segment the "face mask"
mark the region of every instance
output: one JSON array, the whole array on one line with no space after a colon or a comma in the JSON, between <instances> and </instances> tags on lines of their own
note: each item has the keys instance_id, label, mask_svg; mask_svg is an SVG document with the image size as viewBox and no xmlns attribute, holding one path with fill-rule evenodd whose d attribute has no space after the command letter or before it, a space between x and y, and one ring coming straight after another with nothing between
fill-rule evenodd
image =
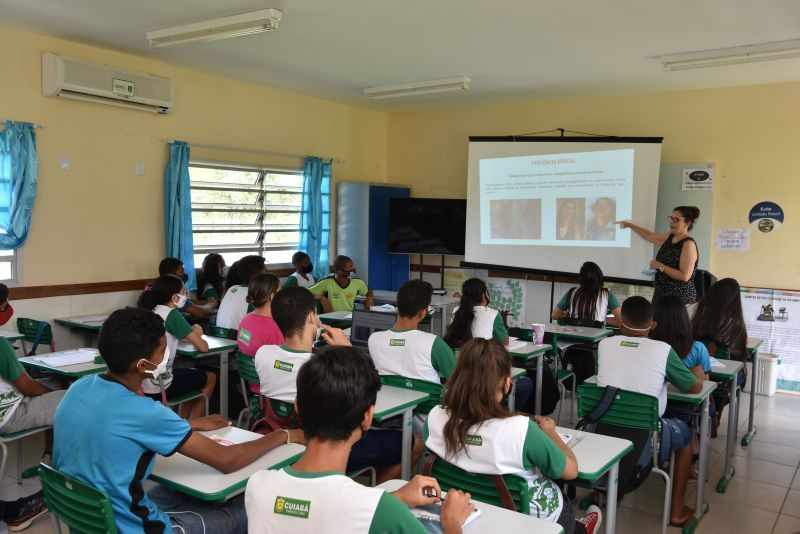
<instances>
[{"instance_id":1,"label":"face mask","mask_svg":"<svg viewBox=\"0 0 800 534\"><path fill-rule=\"evenodd\" d=\"M348 278L351 279L355 279L356 277L356 272L355 270L348 272Z\"/></svg>"},{"instance_id":2,"label":"face mask","mask_svg":"<svg viewBox=\"0 0 800 534\"><path fill-rule=\"evenodd\" d=\"M308 265L302 268L301 268L300 272L307 274L309 274L313 272L313 264L309 263Z\"/></svg>"},{"instance_id":3,"label":"face mask","mask_svg":"<svg viewBox=\"0 0 800 534\"><path fill-rule=\"evenodd\" d=\"M178 301L175 303L177 308L179 309L184 307L187 301L187 299L186 295L180 294L178 294Z\"/></svg>"},{"instance_id":4,"label":"face mask","mask_svg":"<svg viewBox=\"0 0 800 534\"><path fill-rule=\"evenodd\" d=\"M220 274L223 278L226 277L227 277L229 271L229 267L227 265L220 268Z\"/></svg>"},{"instance_id":5,"label":"face mask","mask_svg":"<svg viewBox=\"0 0 800 534\"><path fill-rule=\"evenodd\" d=\"M164 356L161 362L153 369L145 369L145 373L150 375L151 377L156 378L167 372L169 363L169 349L165 348ZM148 360L144 359L140 359L139 362L145 362L150 365L156 365Z\"/></svg>"},{"instance_id":6,"label":"face mask","mask_svg":"<svg viewBox=\"0 0 800 534\"><path fill-rule=\"evenodd\" d=\"M183 273L185 274L181 275L180 279L185 283L188 281L189 277L187 273Z\"/></svg>"}]
</instances>

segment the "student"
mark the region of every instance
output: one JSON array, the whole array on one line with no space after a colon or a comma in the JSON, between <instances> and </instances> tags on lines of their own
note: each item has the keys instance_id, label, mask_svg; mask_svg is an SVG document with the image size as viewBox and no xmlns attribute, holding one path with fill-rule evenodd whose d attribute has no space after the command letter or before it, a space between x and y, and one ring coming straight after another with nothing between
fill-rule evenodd
<instances>
[{"instance_id":1,"label":"student","mask_svg":"<svg viewBox=\"0 0 800 534\"><path fill-rule=\"evenodd\" d=\"M278 470L265 470L252 475L247 484L245 499L250 534L274 533L286 534L331 531L361 533L426 533L426 529L411 513L407 507L436 504L440 497L425 497L425 487L441 492L435 479L418 475L403 487L392 493L360 485L346 476L348 459L351 454L351 448L369 432L375 407L377 393L381 386L380 378L369 358L349 347L330 346L322 349L303 366L298 375L296 405L308 445L302 457L294 465ZM470 495L451 488L441 508L442 527L445 533L460 533L462 525L474 507L469 501ZM287 508L286 503L303 503L307 508Z\"/></svg>"},{"instance_id":2,"label":"student","mask_svg":"<svg viewBox=\"0 0 800 534\"><path fill-rule=\"evenodd\" d=\"M31 378L19 362L15 351L5 338L0 337L0 433L9 434L42 426L53 426L56 409L65 393L65 389L53 391L41 383ZM53 446L53 431L48 429L45 433L45 443L43 461L48 464Z\"/></svg>"},{"instance_id":3,"label":"student","mask_svg":"<svg viewBox=\"0 0 800 534\"><path fill-rule=\"evenodd\" d=\"M322 338L329 344L349 346L350 342L341 330L322 325L315 311L315 298L306 288L291 287L279 291L272 302L273 317L284 335L285 341L282 346L264 345L256 353L255 364L261 386L261 394L270 400L266 403L267 417L272 426L285 427L292 424L294 413L293 404L297 395L297 377L300 370L312 357L311 352L319 331L323 329ZM348 472L371 465L377 467L379 482L399 477L402 442L402 432L395 430L375 429L366 433L353 449L348 466ZM422 451L422 442L416 439L412 460L420 458Z\"/></svg>"},{"instance_id":4,"label":"student","mask_svg":"<svg viewBox=\"0 0 800 534\"><path fill-rule=\"evenodd\" d=\"M228 286L225 294L219 306L216 321L217 326L234 330L238 330L240 323L248 312L247 294L249 282L255 275L266 272L265 258L257 255L250 255L242 258L234 265L239 281L239 285Z\"/></svg>"},{"instance_id":5,"label":"student","mask_svg":"<svg viewBox=\"0 0 800 534\"><path fill-rule=\"evenodd\" d=\"M279 286L279 279L271 273L262 273L254 276L249 282L246 302L254 307L254 311L247 314L242 320L239 326L237 341L240 351L249 356L254 356L260 347L264 345L281 345L284 341L284 337L276 322L272 319L271 305Z\"/></svg>"},{"instance_id":6,"label":"student","mask_svg":"<svg viewBox=\"0 0 800 534\"><path fill-rule=\"evenodd\" d=\"M309 289L322 304L325 312L340 311L353 311L356 295L366 296L365 309L369 309L373 306L374 302L372 289L367 286L362 280L355 277L356 269L351 259L347 256L339 255L334 260L333 264L334 274L321 280L309 288Z\"/></svg>"},{"instance_id":7,"label":"student","mask_svg":"<svg viewBox=\"0 0 800 534\"><path fill-rule=\"evenodd\" d=\"M380 375L396 375L441 384L440 376L447 380L456 364L456 359L452 349L437 335L417 329L419 323L427 317L433 291L431 284L421 280L409 280L400 287L397 293L397 319L392 330L375 332L370 336L368 342L369 352Z\"/></svg>"},{"instance_id":8,"label":"student","mask_svg":"<svg viewBox=\"0 0 800 534\"><path fill-rule=\"evenodd\" d=\"M141 294L138 301L138 307L155 312L163 320L166 330L167 349L164 366L161 373L143 381L142 388L146 395L158 401L171 400L193 390L201 390L210 399L216 385L216 376L212 373L193 368L173 368L173 363L176 356L178 343L182 340L186 340L202 352L207 352L209 348L207 343L202 337L202 328L198 325L190 326L179 310L186 302L186 293L182 280L172 275L164 275L155 280L152 285ZM205 408L205 401L199 397L183 404L181 411L184 417L190 418L203 412Z\"/></svg>"},{"instance_id":9,"label":"student","mask_svg":"<svg viewBox=\"0 0 800 534\"><path fill-rule=\"evenodd\" d=\"M313 265L308 254L302 251L297 251L292 257L292 264L295 268L295 272L288 276L283 284L282 288L297 286L309 288L315 284L315 279L311 274L313 271Z\"/></svg>"},{"instance_id":10,"label":"student","mask_svg":"<svg viewBox=\"0 0 800 534\"><path fill-rule=\"evenodd\" d=\"M239 260L236 260L227 270L225 277L225 293L223 293L223 298L228 289L236 286L241 284L241 280L238 273L238 266Z\"/></svg>"},{"instance_id":11,"label":"student","mask_svg":"<svg viewBox=\"0 0 800 534\"><path fill-rule=\"evenodd\" d=\"M696 393L702 389L702 382L685 366L676 352L667 343L647 338L648 334L658 325L653 320L653 306L644 297L634 296L624 300L621 312L621 335L603 339L598 346L598 366L597 383L601 386L608 385L653 396L659 399L660 415L665 412L667 401L667 381L683 392ZM687 483L690 474L692 457L691 432L687 424L679 419L662 419L663 425L660 453L662 463L668 460L671 452L675 452L675 465L672 483L671 514L670 524L681 527L695 512L683 505Z\"/></svg>"},{"instance_id":12,"label":"student","mask_svg":"<svg viewBox=\"0 0 800 534\"><path fill-rule=\"evenodd\" d=\"M25 530L37 519L46 514L48 510L45 505L42 491L41 490L31 495L11 501L0 500L0 521L5 522L9 532L17 532Z\"/></svg>"},{"instance_id":13,"label":"student","mask_svg":"<svg viewBox=\"0 0 800 534\"><path fill-rule=\"evenodd\" d=\"M682 302L680 298L675 295L666 295L657 299L654 303L654 322L656 326L650 333L649 338L668 343L687 367L701 380L707 380L711 367L710 357L706 346L701 342L692 340L692 334L686 306Z\"/></svg>"},{"instance_id":14,"label":"student","mask_svg":"<svg viewBox=\"0 0 800 534\"><path fill-rule=\"evenodd\" d=\"M221 301L224 290L225 275L227 274L227 269L224 258L220 254L212 253L206 256L203 261L202 268L197 277L198 290L198 294L201 300L213 299L215 309Z\"/></svg>"},{"instance_id":15,"label":"student","mask_svg":"<svg viewBox=\"0 0 800 534\"><path fill-rule=\"evenodd\" d=\"M475 336L485 339L494 339L504 345L508 345L509 341L508 332L502 315L498 310L489 307L490 295L486 285L480 278L472 278L465 281L462 286L459 306L455 310L452 321L447 330L444 340L452 347L459 347Z\"/></svg>"},{"instance_id":16,"label":"student","mask_svg":"<svg viewBox=\"0 0 800 534\"><path fill-rule=\"evenodd\" d=\"M527 480L531 495L530 506L532 516L559 523L567 533L594 534L601 523L602 514L596 506L590 507L588 514L579 520L575 520L571 504L553 479L571 480L577 477L578 468L574 453L559 437L552 419L535 416L535 422L526 416L509 414L501 405L502 398L511 388L511 359L505 348L496 341L474 338L461 347L457 366L447 385L442 405L432 408L423 432L426 447L444 460L471 473L496 474L516 474Z\"/></svg>"},{"instance_id":17,"label":"student","mask_svg":"<svg viewBox=\"0 0 800 534\"><path fill-rule=\"evenodd\" d=\"M183 261L177 258L167 257L162 260L159 265L159 276L164 276L171 275L179 278L185 284L188 280L188 275L185 271ZM208 316L211 312L219 303L212 298L202 302L194 302L187 299L181 309L181 311L185 311L191 315L196 319L202 319Z\"/></svg>"},{"instance_id":18,"label":"student","mask_svg":"<svg viewBox=\"0 0 800 534\"><path fill-rule=\"evenodd\" d=\"M0 326L6 324L11 318L14 312L13 308L10 304L8 300L9 295L9 291L8 287L4 284L0 283Z\"/></svg>"},{"instance_id":19,"label":"student","mask_svg":"<svg viewBox=\"0 0 800 534\"><path fill-rule=\"evenodd\" d=\"M609 290L604 287L603 272L595 262L585 262L580 269L579 278L579 288L572 288L566 292L551 313L551 319L556 320L562 317L572 317L588 321L607 322L618 327L620 314L620 305L616 296ZM613 319L606 319L609 314L613 314Z\"/></svg>"},{"instance_id":20,"label":"student","mask_svg":"<svg viewBox=\"0 0 800 534\"><path fill-rule=\"evenodd\" d=\"M222 504L210 504L158 485L145 494L144 484L153 467L156 454L168 456L177 452L228 474L248 465L271 450L289 441L303 443L302 433L295 431L277 432L246 443L224 446L196 431L213 431L231 424L218 415L186 421L169 409L137 394L143 383L160 370L167 357L167 337L162 319L146 309L126 308L115 312L106 320L100 333L98 347L108 367L107 373L82 377L70 387L56 414L53 466L58 470L106 492L110 497L116 523L120 532L173 533L245 533L248 527L242 497L235 497Z\"/></svg>"}]
</instances>

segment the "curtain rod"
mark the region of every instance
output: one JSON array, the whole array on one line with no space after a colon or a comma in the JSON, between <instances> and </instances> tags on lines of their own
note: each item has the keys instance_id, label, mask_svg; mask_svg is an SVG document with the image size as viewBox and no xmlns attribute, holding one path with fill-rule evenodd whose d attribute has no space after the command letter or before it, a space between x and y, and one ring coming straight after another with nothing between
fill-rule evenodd
<instances>
[{"instance_id":1,"label":"curtain rod","mask_svg":"<svg viewBox=\"0 0 800 534\"><path fill-rule=\"evenodd\" d=\"M43 125L38 124L34 123L33 126L35 128L40 129L44 128ZM5 124L10 121L11 121L11 119L7 119L5 120L0 120L0 123ZM23 121L13 121L16 122L25 122Z\"/></svg>"},{"instance_id":2,"label":"curtain rod","mask_svg":"<svg viewBox=\"0 0 800 534\"><path fill-rule=\"evenodd\" d=\"M232 147L228 146L202 143L190 143L186 143L191 147L215 150L230 151L236 152L286 157L304 158L308 155L293 153L286 153L254 149ZM318 156L322 159L327 159L337 163L345 163L346 160L337 158L330 157ZM173 144L177 140L168 140L167 144Z\"/></svg>"}]
</instances>

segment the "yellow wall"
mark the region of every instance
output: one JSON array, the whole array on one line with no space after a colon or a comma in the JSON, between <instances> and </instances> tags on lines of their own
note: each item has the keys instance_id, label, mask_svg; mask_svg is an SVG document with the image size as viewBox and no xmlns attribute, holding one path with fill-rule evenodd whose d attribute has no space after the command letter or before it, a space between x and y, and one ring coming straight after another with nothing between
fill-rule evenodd
<instances>
[{"instance_id":1,"label":"yellow wall","mask_svg":"<svg viewBox=\"0 0 800 534\"><path fill-rule=\"evenodd\" d=\"M171 139L282 152L331 156L347 160L334 166L334 180L385 181L387 114L205 74L140 57L0 26L0 72L5 73L0 89L0 118L40 123L45 127L37 131L40 165L38 193L28 240L21 250L21 283L26 286L136 279L155 275L157 262L164 256L163 193L163 171L167 156L165 141ZM41 54L43 50L170 78L175 86L175 111L166 116L41 96ZM191 155L211 159L300 167L301 160L195 150ZM60 155L70 155L72 169L66 173L59 169ZM145 177L135 177L135 165L139 160L145 164Z\"/></svg>"},{"instance_id":2,"label":"yellow wall","mask_svg":"<svg viewBox=\"0 0 800 534\"><path fill-rule=\"evenodd\" d=\"M718 276L734 276L744 285L781 288L800 288L800 249L797 245L800 228L800 181L797 174L800 163L800 106L798 102L800 83L548 101L542 100L389 114L387 176L390 182L411 184L413 196L466 197L468 136L520 134L562 127L571 130L622 136L664 136L662 161L666 163L713 162L716 166L713 227L746 227L749 210L756 202L767 200L778 202L787 214L783 227L769 234L752 232L749 252L711 251L711 270Z\"/></svg>"}]
</instances>

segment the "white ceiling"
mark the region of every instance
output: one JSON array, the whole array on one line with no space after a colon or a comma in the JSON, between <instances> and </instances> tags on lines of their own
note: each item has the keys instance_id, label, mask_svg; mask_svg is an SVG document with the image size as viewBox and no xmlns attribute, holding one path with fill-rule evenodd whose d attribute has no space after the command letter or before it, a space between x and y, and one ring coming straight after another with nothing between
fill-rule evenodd
<instances>
[{"instance_id":1,"label":"white ceiling","mask_svg":"<svg viewBox=\"0 0 800 534\"><path fill-rule=\"evenodd\" d=\"M681 72L664 72L656 56L800 38L800 2L791 0L225 0L0 0L0 23L144 55L191 68L335 100L389 110L458 105L518 98L549 98L755 84L800 80L800 58ZM284 11L279 31L208 43L193 43L170 49L150 50L144 32L269 7ZM471 91L365 103L361 91L365 87L461 76L472 76Z\"/></svg>"}]
</instances>

